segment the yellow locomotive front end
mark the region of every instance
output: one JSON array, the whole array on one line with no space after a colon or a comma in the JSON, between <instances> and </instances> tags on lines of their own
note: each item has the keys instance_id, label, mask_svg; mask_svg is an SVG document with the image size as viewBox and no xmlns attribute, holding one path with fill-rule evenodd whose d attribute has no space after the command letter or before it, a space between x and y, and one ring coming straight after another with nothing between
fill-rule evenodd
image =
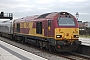
<instances>
[{"instance_id":1,"label":"yellow locomotive front end","mask_svg":"<svg viewBox=\"0 0 90 60\"><path fill-rule=\"evenodd\" d=\"M56 47L55 47L57 51L61 52L65 51L69 52L70 51L74 51L78 48L81 43L81 41L79 41L79 28L56 28L55 31L55 37L54 37L56 41Z\"/></svg>"},{"instance_id":2,"label":"yellow locomotive front end","mask_svg":"<svg viewBox=\"0 0 90 60\"><path fill-rule=\"evenodd\" d=\"M56 27L54 31L55 31L54 34L54 38L56 41L56 47L55 47L57 51L72 51L76 50L81 43L81 41L79 41L79 30L78 26L77 21L74 16L70 15L72 14L62 12L61 14L60 12L60 14L57 20L56 19L57 23Z\"/></svg>"},{"instance_id":3,"label":"yellow locomotive front end","mask_svg":"<svg viewBox=\"0 0 90 60\"><path fill-rule=\"evenodd\" d=\"M56 28L55 31L55 40L67 40L73 42L74 40L78 40L79 38L79 28Z\"/></svg>"}]
</instances>

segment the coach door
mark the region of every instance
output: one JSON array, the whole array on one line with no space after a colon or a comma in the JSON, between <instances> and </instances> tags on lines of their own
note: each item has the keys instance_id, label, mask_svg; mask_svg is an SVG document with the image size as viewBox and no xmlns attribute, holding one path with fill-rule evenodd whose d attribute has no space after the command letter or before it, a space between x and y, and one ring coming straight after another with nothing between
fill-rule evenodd
<instances>
[{"instance_id":1,"label":"coach door","mask_svg":"<svg viewBox=\"0 0 90 60\"><path fill-rule=\"evenodd\" d=\"M19 34L20 30L20 23L17 23L17 31Z\"/></svg>"}]
</instances>

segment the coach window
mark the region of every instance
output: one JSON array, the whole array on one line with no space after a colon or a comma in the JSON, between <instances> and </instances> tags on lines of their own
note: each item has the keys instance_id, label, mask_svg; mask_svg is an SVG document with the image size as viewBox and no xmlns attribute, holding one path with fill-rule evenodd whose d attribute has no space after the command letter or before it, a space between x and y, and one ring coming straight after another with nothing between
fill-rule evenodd
<instances>
[{"instance_id":1,"label":"coach window","mask_svg":"<svg viewBox=\"0 0 90 60\"><path fill-rule=\"evenodd\" d=\"M37 22L36 25L36 34L42 34L42 22Z\"/></svg>"},{"instance_id":2,"label":"coach window","mask_svg":"<svg viewBox=\"0 0 90 60\"><path fill-rule=\"evenodd\" d=\"M20 32L20 23L17 23L17 32Z\"/></svg>"}]
</instances>

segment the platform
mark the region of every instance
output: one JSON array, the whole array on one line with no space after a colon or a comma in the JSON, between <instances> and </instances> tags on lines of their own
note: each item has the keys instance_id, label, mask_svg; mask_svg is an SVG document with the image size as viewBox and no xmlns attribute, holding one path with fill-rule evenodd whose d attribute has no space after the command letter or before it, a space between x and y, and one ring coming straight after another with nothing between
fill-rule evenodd
<instances>
[{"instance_id":1,"label":"platform","mask_svg":"<svg viewBox=\"0 0 90 60\"><path fill-rule=\"evenodd\" d=\"M82 45L90 46L90 38L86 38L80 37L79 40L82 41Z\"/></svg>"},{"instance_id":2,"label":"platform","mask_svg":"<svg viewBox=\"0 0 90 60\"><path fill-rule=\"evenodd\" d=\"M14 46L11 45L2 41L0 41L0 60L49 60L47 59L46 59L31 53L23 50Z\"/></svg>"}]
</instances>

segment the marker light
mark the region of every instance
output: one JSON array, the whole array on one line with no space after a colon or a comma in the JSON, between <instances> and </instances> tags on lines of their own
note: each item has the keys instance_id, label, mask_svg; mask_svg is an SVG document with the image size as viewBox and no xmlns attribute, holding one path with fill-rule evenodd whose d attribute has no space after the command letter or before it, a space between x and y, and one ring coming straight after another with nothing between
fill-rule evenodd
<instances>
[{"instance_id":1,"label":"marker light","mask_svg":"<svg viewBox=\"0 0 90 60\"><path fill-rule=\"evenodd\" d=\"M65 14L64 12L63 14Z\"/></svg>"}]
</instances>

